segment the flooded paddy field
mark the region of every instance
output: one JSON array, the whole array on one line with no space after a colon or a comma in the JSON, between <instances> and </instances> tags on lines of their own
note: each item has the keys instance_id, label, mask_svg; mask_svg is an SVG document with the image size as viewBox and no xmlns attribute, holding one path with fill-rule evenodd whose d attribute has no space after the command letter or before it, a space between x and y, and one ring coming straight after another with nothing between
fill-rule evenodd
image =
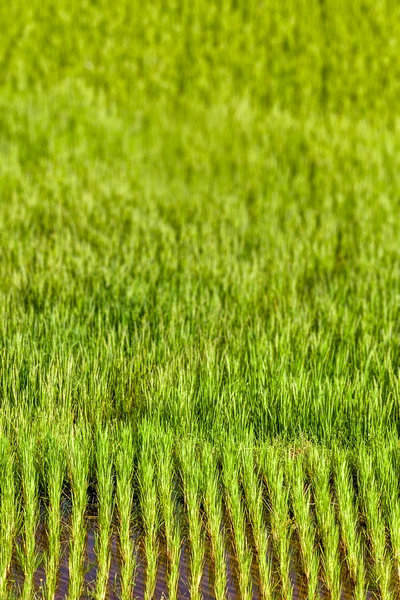
<instances>
[{"instance_id":1,"label":"flooded paddy field","mask_svg":"<svg viewBox=\"0 0 400 600\"><path fill-rule=\"evenodd\" d=\"M3 522L0 531L5 550L0 556L6 579L3 591L10 598L62 598L91 599L165 598L298 599L320 598L341 599L397 598L400 588L396 519L400 502L395 475L398 447L366 449L360 457L338 449L334 459L324 450L309 445L296 449L267 445L261 453L248 447L209 453L191 440L182 442L192 460L181 456L182 448L163 453L160 463L145 442L129 467L130 479L125 479L117 458L110 462L111 475L108 491L102 490L101 475L97 470L97 482L89 485L85 479L79 484L70 466L62 486L58 486L58 496L54 494L54 480L49 479L38 495L29 497L26 489L21 498L14 487L15 514L10 513L11 534ZM98 470L101 465L101 448L98 440L94 451ZM125 480L128 512L122 502L121 482ZM90 446L82 443L79 456ZM0 504L0 511L8 497L3 495ZM386 471L378 467L386 461ZM144 495L143 478L147 481Z\"/></svg>"},{"instance_id":2,"label":"flooded paddy field","mask_svg":"<svg viewBox=\"0 0 400 600\"><path fill-rule=\"evenodd\" d=\"M176 598L231 600L400 599L400 1L394 0L5 0L0 3L0 600L117 600Z\"/></svg>"},{"instance_id":3,"label":"flooded paddy field","mask_svg":"<svg viewBox=\"0 0 400 600\"><path fill-rule=\"evenodd\" d=\"M98 525L96 517L91 517L86 522L85 570L81 600L94 600L96 587L97 563L95 540ZM306 600L308 596L307 579L302 569L299 545L296 541L291 547L291 566L289 574L293 600ZM117 533L113 533L110 541L111 559L106 596L107 600L121 600L120 572L121 560ZM64 521L61 544L62 548L58 576L57 589L53 600L62 600L68 597L69 577L68 561L69 557L70 531L68 523ZM132 598L140 599L145 598L146 580L146 560L142 542L139 535L133 537L136 568L132 578ZM227 581L225 598L233 600L241 598L238 582L238 566L231 538L226 540L225 562ZM171 597L168 588L168 574L169 563L165 543L161 537L159 547L156 583L153 598L159 600ZM187 540L182 539L179 562L179 581L176 598L190 600L190 549ZM200 595L203 600L212 600L216 598L214 587L215 578L214 565L210 543L207 541L203 567L203 572L200 589ZM23 595L24 574L15 555L10 571L8 589L12 597L19 598ZM36 571L34 577L34 589L36 599L46 598L46 571L42 564ZM259 573L255 549L252 548L253 555L251 568L252 590L251 599L262 600L259 582ZM271 551L268 557L271 562L272 569L271 592L273 598L283 598L280 588L277 560ZM351 600L354 596L354 588L344 571L340 595L340 600ZM46 537L42 526L42 533L38 533L36 543L39 560L42 561L46 552ZM317 598L327 599L331 597L321 576L319 581ZM370 600L377 597L373 592L366 590L363 598Z\"/></svg>"}]
</instances>

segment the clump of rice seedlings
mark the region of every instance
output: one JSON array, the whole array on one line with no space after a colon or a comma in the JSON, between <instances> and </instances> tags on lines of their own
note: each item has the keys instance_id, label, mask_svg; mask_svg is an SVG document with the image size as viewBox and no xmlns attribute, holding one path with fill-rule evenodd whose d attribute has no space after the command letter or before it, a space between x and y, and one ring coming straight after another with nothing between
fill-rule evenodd
<instances>
[{"instance_id":1,"label":"clump of rice seedlings","mask_svg":"<svg viewBox=\"0 0 400 600\"><path fill-rule=\"evenodd\" d=\"M281 449L268 445L262 448L260 459L260 468L262 473L268 490L271 533L274 548L278 561L279 574L281 585L281 595L287 600L293 597L293 587L290 578L290 547L292 535L292 524L289 513L289 489L285 480L281 456Z\"/></svg>"},{"instance_id":2,"label":"clump of rice seedlings","mask_svg":"<svg viewBox=\"0 0 400 600\"><path fill-rule=\"evenodd\" d=\"M269 536L264 516L264 502L259 470L256 466L254 458L254 452L251 447L242 452L242 462L243 484L246 500L247 509L252 527L254 542L258 557L259 569L259 578L260 590L262 597L266 600L272 599L272 567L271 560L268 556L268 544Z\"/></svg>"},{"instance_id":3,"label":"clump of rice seedlings","mask_svg":"<svg viewBox=\"0 0 400 600\"><path fill-rule=\"evenodd\" d=\"M307 580L307 591L309 600L314 600L318 595L318 582L319 560L316 546L315 533L315 528L311 511L311 506L310 487L306 485L305 478L305 473L303 461L303 454L300 453L296 456L288 456L286 463L289 475L292 507L299 540L303 567Z\"/></svg>"},{"instance_id":4,"label":"clump of rice seedlings","mask_svg":"<svg viewBox=\"0 0 400 600\"><path fill-rule=\"evenodd\" d=\"M71 437L69 449L69 471L71 487L72 503L71 526L71 535L69 547L69 577L68 600L79 600L83 591L84 580L86 536L85 517L85 513L87 502L87 491L91 460L90 439L89 435L85 428L82 426L76 428Z\"/></svg>"},{"instance_id":5,"label":"clump of rice seedlings","mask_svg":"<svg viewBox=\"0 0 400 600\"><path fill-rule=\"evenodd\" d=\"M132 596L135 577L136 561L134 543L131 538L132 528L131 522L133 511L133 478L134 468L135 446L131 427L127 426L122 426L119 431L118 447L115 458L116 474L116 501L119 523L119 536L121 563L121 600L130 600Z\"/></svg>"},{"instance_id":6,"label":"clump of rice seedlings","mask_svg":"<svg viewBox=\"0 0 400 600\"><path fill-rule=\"evenodd\" d=\"M5 437L1 437L0 440L0 598L6 598L7 594L7 578L9 574L11 566L14 539L17 527L17 504L15 494L14 469L14 462L9 440Z\"/></svg>"},{"instance_id":7,"label":"clump of rice seedlings","mask_svg":"<svg viewBox=\"0 0 400 600\"><path fill-rule=\"evenodd\" d=\"M169 432L163 432L158 440L157 453L157 461L158 491L161 515L163 519L168 566L167 578L168 592L170 598L177 598L178 590L181 546L180 525L176 509L174 475L174 463L173 459L174 443L173 435Z\"/></svg>"},{"instance_id":8,"label":"clump of rice seedlings","mask_svg":"<svg viewBox=\"0 0 400 600\"><path fill-rule=\"evenodd\" d=\"M358 530L358 507L351 479L351 472L348 460L348 451L340 449L335 449L334 454L334 473L335 489L341 537L345 552L345 557L350 577L355 587L355 598L358 600L365 600L366 588L366 579L363 548Z\"/></svg>"},{"instance_id":9,"label":"clump of rice seedlings","mask_svg":"<svg viewBox=\"0 0 400 600\"><path fill-rule=\"evenodd\" d=\"M327 453L323 450L313 448L308 451L308 463L310 468L315 507L316 518L322 547L322 560L325 584L332 600L340 600L341 594L341 563L339 547L340 539L339 527L335 517L335 513L333 509L332 499L330 486L331 474L331 462Z\"/></svg>"},{"instance_id":10,"label":"clump of rice seedlings","mask_svg":"<svg viewBox=\"0 0 400 600\"><path fill-rule=\"evenodd\" d=\"M140 453L138 467L138 475L140 502L140 508L144 532L144 547L146 562L146 575L145 592L144 596L145 600L150 600L153 598L156 585L157 575L157 565L159 550L159 546L157 538L158 525L157 492L155 478L154 454L155 442L153 429L145 422L142 427L142 435Z\"/></svg>"},{"instance_id":11,"label":"clump of rice seedlings","mask_svg":"<svg viewBox=\"0 0 400 600\"><path fill-rule=\"evenodd\" d=\"M21 483L23 499L23 539L22 546L19 550L20 563L24 574L24 581L21 600L31 600L34 593L34 574L40 563L39 556L36 551L36 536L39 518L39 496L38 492L39 474L37 467L36 445L36 441L33 435L28 433L23 427L18 442L18 449L21 468Z\"/></svg>"},{"instance_id":12,"label":"clump of rice seedlings","mask_svg":"<svg viewBox=\"0 0 400 600\"><path fill-rule=\"evenodd\" d=\"M358 477L360 501L366 524L366 532L373 565L373 576L374 582L383 600L388 599L392 597L391 586L392 562L387 548L386 531L385 524L381 512L381 499L375 475L375 468L372 455L363 444L358 448L356 461Z\"/></svg>"},{"instance_id":13,"label":"clump of rice seedlings","mask_svg":"<svg viewBox=\"0 0 400 600\"><path fill-rule=\"evenodd\" d=\"M181 441L179 452L180 472L183 485L183 491L188 524L188 528L190 551L190 596L192 600L197 600L202 597L200 590L205 552L205 541L202 516L200 504L201 500L201 471L199 467L199 460L195 443L192 439L187 438Z\"/></svg>"},{"instance_id":14,"label":"clump of rice seedlings","mask_svg":"<svg viewBox=\"0 0 400 600\"><path fill-rule=\"evenodd\" d=\"M379 485L382 492L382 506L390 536L392 555L398 585L400 582L400 510L398 470L396 468L396 462L397 454L392 445L385 444L378 447L374 453L374 464L379 476Z\"/></svg>"},{"instance_id":15,"label":"clump of rice seedlings","mask_svg":"<svg viewBox=\"0 0 400 600\"><path fill-rule=\"evenodd\" d=\"M111 538L111 529L114 504L113 493L114 489L113 480L113 455L111 445L112 441L108 427L98 428L96 436L95 454L96 464L97 493L98 507L98 528L95 539L95 547L97 559L97 576L96 581L95 596L97 600L104 600L106 596L111 559L111 552L110 548Z\"/></svg>"},{"instance_id":16,"label":"clump of rice seedlings","mask_svg":"<svg viewBox=\"0 0 400 600\"><path fill-rule=\"evenodd\" d=\"M48 502L47 517L47 531L48 545L45 557L45 570L46 574L45 597L49 600L54 599L56 591L61 553L61 498L65 473L66 461L63 449L56 437L50 437L47 441L45 448L46 453L44 458L43 471Z\"/></svg>"},{"instance_id":17,"label":"clump of rice seedlings","mask_svg":"<svg viewBox=\"0 0 400 600\"><path fill-rule=\"evenodd\" d=\"M246 533L246 520L242 502L242 498L240 486L240 477L239 460L237 452L229 443L226 443L222 451L223 477L225 492L225 500L232 528L233 539L238 565L238 580L240 595L244 600L252 599L252 577L251 572L252 554L248 544Z\"/></svg>"},{"instance_id":18,"label":"clump of rice seedlings","mask_svg":"<svg viewBox=\"0 0 400 600\"><path fill-rule=\"evenodd\" d=\"M211 546L212 557L214 565L214 591L216 600L222 600L226 598L227 576L226 572L225 551L225 534L223 522L223 513L222 494L220 476L214 447L209 443L205 442L202 448L201 463L201 467L203 475L203 500L205 513Z\"/></svg>"}]
</instances>

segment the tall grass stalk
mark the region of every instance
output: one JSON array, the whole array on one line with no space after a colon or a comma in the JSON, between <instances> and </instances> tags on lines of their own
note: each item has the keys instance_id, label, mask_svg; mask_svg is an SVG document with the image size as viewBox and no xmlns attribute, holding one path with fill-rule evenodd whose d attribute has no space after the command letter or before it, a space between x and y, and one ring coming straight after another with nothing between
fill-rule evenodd
<instances>
[{"instance_id":1,"label":"tall grass stalk","mask_svg":"<svg viewBox=\"0 0 400 600\"><path fill-rule=\"evenodd\" d=\"M1 436L0 439L0 598L7 598L8 578L10 571L12 559L14 541L17 528L18 516L18 501L15 492L15 466L13 454L9 440L5 436Z\"/></svg>"},{"instance_id":2,"label":"tall grass stalk","mask_svg":"<svg viewBox=\"0 0 400 600\"><path fill-rule=\"evenodd\" d=\"M154 429L146 423L144 423L141 432L141 443L138 467L138 475L140 502L140 512L142 520L144 533L144 546L146 565L146 575L144 599L149 600L153 599L157 578L157 566L159 551L159 545L157 537L159 525L159 519L157 497L157 490L155 478L155 449L156 441Z\"/></svg>"},{"instance_id":3,"label":"tall grass stalk","mask_svg":"<svg viewBox=\"0 0 400 600\"><path fill-rule=\"evenodd\" d=\"M56 593L60 563L61 555L61 502L64 480L66 472L66 459L64 450L59 440L56 436L49 436L46 442L43 469L48 502L47 517L47 540L48 545L45 555L45 571L46 575L45 594L46 599L50 600L54 599Z\"/></svg>"},{"instance_id":4,"label":"tall grass stalk","mask_svg":"<svg viewBox=\"0 0 400 600\"><path fill-rule=\"evenodd\" d=\"M86 539L87 534L85 520L85 514L87 503L87 495L89 475L91 468L91 437L85 427L81 425L76 427L70 439L69 450L68 463L71 491L72 506L71 521L71 536L69 546L69 573L68 600L80 600L83 592L85 571Z\"/></svg>"},{"instance_id":5,"label":"tall grass stalk","mask_svg":"<svg viewBox=\"0 0 400 600\"><path fill-rule=\"evenodd\" d=\"M21 483L23 498L23 543L19 550L20 561L24 576L24 581L21 600L31 600L34 595L34 575L39 565L40 560L36 548L36 537L39 520L39 491L38 487L39 479L39 475L37 463L37 450L35 434L24 428L19 432L18 447L19 457L21 468Z\"/></svg>"},{"instance_id":6,"label":"tall grass stalk","mask_svg":"<svg viewBox=\"0 0 400 600\"><path fill-rule=\"evenodd\" d=\"M180 571L181 537L179 517L177 513L177 496L174 457L174 438L171 432L163 432L158 440L157 451L157 467L158 491L160 510L163 519L168 566L167 579L168 592L169 598L174 599L178 598L178 588Z\"/></svg>"},{"instance_id":7,"label":"tall grass stalk","mask_svg":"<svg viewBox=\"0 0 400 600\"><path fill-rule=\"evenodd\" d=\"M222 455L223 478L225 494L225 501L227 508L232 529L232 534L235 552L238 564L238 580L240 596L244 600L251 600L253 591L251 568L252 560L252 553L248 542L246 528L246 518L242 500L242 496L240 484L241 480L240 473L240 459L237 449L227 441L223 448Z\"/></svg>"},{"instance_id":8,"label":"tall grass stalk","mask_svg":"<svg viewBox=\"0 0 400 600\"><path fill-rule=\"evenodd\" d=\"M95 593L96 600L105 600L107 594L107 590L111 559L111 544L112 522L114 505L113 452L113 437L108 427L103 427L98 429L96 436L95 450L97 489L98 513L98 526L95 539L95 546L97 562L97 573Z\"/></svg>"},{"instance_id":9,"label":"tall grass stalk","mask_svg":"<svg viewBox=\"0 0 400 600\"><path fill-rule=\"evenodd\" d=\"M243 484L249 517L252 527L254 542L257 553L259 566L259 580L261 596L265 600L269 600L273 597L272 580L272 565L271 556L268 556L269 552L269 535L266 524L264 510L265 508L263 495L263 491L260 479L260 471L254 459L254 450L252 445L248 442L242 454L242 462Z\"/></svg>"},{"instance_id":10,"label":"tall grass stalk","mask_svg":"<svg viewBox=\"0 0 400 600\"><path fill-rule=\"evenodd\" d=\"M222 484L220 474L219 453L216 448L209 443L205 442L202 447L201 462L203 497L206 525L210 540L212 556L214 567L214 592L216 600L224 600L227 596L227 579L225 555L226 546L225 541L226 534L223 513L223 495Z\"/></svg>"},{"instance_id":11,"label":"tall grass stalk","mask_svg":"<svg viewBox=\"0 0 400 600\"><path fill-rule=\"evenodd\" d=\"M179 448L179 456L180 468L187 519L189 543L190 547L190 596L192 600L198 600L202 597L201 592L201 582L203 571L205 552L205 539L203 521L203 517L200 506L201 500L201 472L199 468L199 457L195 441L191 438L184 438L181 442Z\"/></svg>"},{"instance_id":12,"label":"tall grass stalk","mask_svg":"<svg viewBox=\"0 0 400 600\"><path fill-rule=\"evenodd\" d=\"M116 476L116 503L118 515L118 521L119 542L121 561L121 600L130 600L132 597L135 578L136 563L135 546L132 536L133 500L133 479L136 449L133 435L132 428L128 426L121 426L116 433L117 446L115 458Z\"/></svg>"},{"instance_id":13,"label":"tall grass stalk","mask_svg":"<svg viewBox=\"0 0 400 600\"><path fill-rule=\"evenodd\" d=\"M334 448L334 484L338 513L338 518L340 526L341 540L344 548L346 561L351 580L355 586L355 596L356 600L365 600L366 588L365 555L359 531L359 505L356 498L354 488L352 481L352 474L349 463L349 454L347 450Z\"/></svg>"},{"instance_id":14,"label":"tall grass stalk","mask_svg":"<svg viewBox=\"0 0 400 600\"><path fill-rule=\"evenodd\" d=\"M392 568L392 561L387 544L385 523L381 511L381 496L376 477L376 469L371 449L361 444L357 450L356 465L361 508L366 522L366 531L369 549L373 565L373 582L379 591L382 600L390 600L394 596L391 588ZM387 493L386 489L383 493Z\"/></svg>"},{"instance_id":15,"label":"tall grass stalk","mask_svg":"<svg viewBox=\"0 0 400 600\"><path fill-rule=\"evenodd\" d=\"M318 528L322 549L322 561L325 584L332 600L340 600L341 596L341 567L340 544L340 533L339 526L336 519L331 490L331 483L332 469L331 460L328 451L320 448L308 448L308 462L315 504L315 510Z\"/></svg>"},{"instance_id":16,"label":"tall grass stalk","mask_svg":"<svg viewBox=\"0 0 400 600\"><path fill-rule=\"evenodd\" d=\"M290 576L291 561L290 558L290 548L292 537L293 526L289 512L289 492L288 483L284 475L284 470L282 462L282 448L269 445L263 446L260 457L260 467L268 490L269 500L269 510L272 540L276 556L277 556L281 588L281 594L285 599L290 600L293 596L293 588Z\"/></svg>"},{"instance_id":17,"label":"tall grass stalk","mask_svg":"<svg viewBox=\"0 0 400 600\"><path fill-rule=\"evenodd\" d=\"M299 539L303 567L307 580L307 592L309 600L315 600L318 596L318 585L319 555L316 543L315 530L313 519L311 512L311 498L310 487L305 480L304 457L303 452L300 452L296 455L287 455L286 464L289 475L292 508Z\"/></svg>"}]
</instances>

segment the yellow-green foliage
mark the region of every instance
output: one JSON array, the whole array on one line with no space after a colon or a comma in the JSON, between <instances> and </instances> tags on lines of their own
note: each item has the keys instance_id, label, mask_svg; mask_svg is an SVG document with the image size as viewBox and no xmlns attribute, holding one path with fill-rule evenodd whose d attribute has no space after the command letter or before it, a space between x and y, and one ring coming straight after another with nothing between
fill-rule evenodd
<instances>
[{"instance_id":1,"label":"yellow-green foliage","mask_svg":"<svg viewBox=\"0 0 400 600\"><path fill-rule=\"evenodd\" d=\"M146 598L154 593L161 539L167 540L169 591L177 595L182 538L187 534L191 557L191 595L200 596L208 533L217 572L216 596L226 593L223 565L229 518L240 567L241 595L251 596L252 547L245 535L253 531L262 592L267 597L275 584L289 600L292 533L297 529L311 596L321 576L335 597L340 593L340 553L360 599L370 584L382 594L393 594L392 569L399 579L400 557L397 447L399 438L400 158L400 60L400 4L392 0L182 0L163 1L17 0L0 3L0 458L7 474L0 473L0 594L14 594L10 580L12 555L24 572L23 597L31 599L39 559L34 539L41 518L50 542L44 553L48 598L53 594L60 557L60 498L73 502L67 519L70 535L70 600L78 599L84 591L87 493L94 494L99 513L96 596L107 594L113 519L116 511L124 598L131 596L137 549L132 531L145 540ZM325 468L292 462L293 474L284 466L302 446L323 452ZM380 463L378 440L390 440L393 456L375 475L372 465ZM266 535L278 560L276 573L266 556ZM212 461L207 482L200 466L208 455ZM315 493L314 527L306 528ZM361 443L365 449L365 461L354 460ZM250 438L252 458L244 462ZM371 578L365 558L373 563Z\"/></svg>"}]
</instances>

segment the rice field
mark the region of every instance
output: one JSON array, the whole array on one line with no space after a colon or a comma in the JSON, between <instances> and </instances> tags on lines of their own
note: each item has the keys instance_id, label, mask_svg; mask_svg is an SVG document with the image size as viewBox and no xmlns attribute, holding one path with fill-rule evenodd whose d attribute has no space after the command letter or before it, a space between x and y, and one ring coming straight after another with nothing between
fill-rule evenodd
<instances>
[{"instance_id":1,"label":"rice field","mask_svg":"<svg viewBox=\"0 0 400 600\"><path fill-rule=\"evenodd\" d=\"M400 599L400 235L400 6L393 0L211 0L132 1L16 0L0 7L0 600L190 598L194 600L323 598Z\"/></svg>"}]
</instances>

